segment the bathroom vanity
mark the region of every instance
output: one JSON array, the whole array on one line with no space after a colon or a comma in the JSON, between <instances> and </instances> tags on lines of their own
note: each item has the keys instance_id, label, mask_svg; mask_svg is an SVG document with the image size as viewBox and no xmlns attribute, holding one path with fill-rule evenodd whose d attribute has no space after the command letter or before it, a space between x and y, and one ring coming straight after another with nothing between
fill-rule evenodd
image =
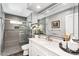
<instances>
[{"instance_id":1,"label":"bathroom vanity","mask_svg":"<svg viewBox=\"0 0 79 59\"><path fill-rule=\"evenodd\" d=\"M30 45L29 50L29 56L77 56L79 55L74 55L66 52L62 50L59 46L59 42L63 40L53 39L52 37L53 41L48 41L44 39L40 38L29 38L29 47Z\"/></svg>"}]
</instances>

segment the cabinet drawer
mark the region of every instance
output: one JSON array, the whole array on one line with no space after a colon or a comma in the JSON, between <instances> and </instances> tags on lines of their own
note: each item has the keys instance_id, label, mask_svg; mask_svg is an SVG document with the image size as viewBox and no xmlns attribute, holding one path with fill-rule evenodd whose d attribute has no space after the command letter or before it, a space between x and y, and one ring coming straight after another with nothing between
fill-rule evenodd
<instances>
[{"instance_id":1,"label":"cabinet drawer","mask_svg":"<svg viewBox=\"0 0 79 59\"><path fill-rule=\"evenodd\" d=\"M34 56L59 56L57 54L53 52L42 46L31 41L30 42L30 46L29 51L30 49L29 54L29 55Z\"/></svg>"},{"instance_id":2,"label":"cabinet drawer","mask_svg":"<svg viewBox=\"0 0 79 59\"><path fill-rule=\"evenodd\" d=\"M38 50L41 51L39 52L42 56L59 56L56 53L53 52L44 47L34 43L32 45L35 46ZM41 53L40 52L41 52Z\"/></svg>"}]
</instances>

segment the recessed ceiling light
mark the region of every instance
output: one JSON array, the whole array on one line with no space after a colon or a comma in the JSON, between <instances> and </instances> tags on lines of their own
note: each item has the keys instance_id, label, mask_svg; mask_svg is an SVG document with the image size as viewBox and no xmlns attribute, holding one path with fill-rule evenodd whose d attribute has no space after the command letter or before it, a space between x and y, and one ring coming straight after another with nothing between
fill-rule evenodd
<instances>
[{"instance_id":1,"label":"recessed ceiling light","mask_svg":"<svg viewBox=\"0 0 79 59\"><path fill-rule=\"evenodd\" d=\"M68 3L63 3L61 4L66 5Z\"/></svg>"},{"instance_id":2,"label":"recessed ceiling light","mask_svg":"<svg viewBox=\"0 0 79 59\"><path fill-rule=\"evenodd\" d=\"M39 5L37 5L36 8L39 9L42 7Z\"/></svg>"},{"instance_id":3,"label":"recessed ceiling light","mask_svg":"<svg viewBox=\"0 0 79 59\"><path fill-rule=\"evenodd\" d=\"M45 12L48 13L50 11L48 10Z\"/></svg>"}]
</instances>

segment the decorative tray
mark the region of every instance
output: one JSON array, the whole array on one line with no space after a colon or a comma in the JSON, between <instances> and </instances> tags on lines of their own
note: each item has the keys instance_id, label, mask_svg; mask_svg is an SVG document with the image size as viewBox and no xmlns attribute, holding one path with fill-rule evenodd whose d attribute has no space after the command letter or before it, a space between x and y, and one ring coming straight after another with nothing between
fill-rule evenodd
<instances>
[{"instance_id":1,"label":"decorative tray","mask_svg":"<svg viewBox=\"0 0 79 59\"><path fill-rule=\"evenodd\" d=\"M79 53L79 49L75 51L72 50L68 48L64 48L62 47L62 43L59 43L59 47L64 51L71 54L76 55L78 55Z\"/></svg>"}]
</instances>

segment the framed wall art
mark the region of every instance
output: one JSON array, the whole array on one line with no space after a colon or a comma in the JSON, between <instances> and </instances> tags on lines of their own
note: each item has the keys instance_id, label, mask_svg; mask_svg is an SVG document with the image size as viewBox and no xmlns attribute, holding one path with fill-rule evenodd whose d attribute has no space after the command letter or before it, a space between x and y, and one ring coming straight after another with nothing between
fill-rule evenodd
<instances>
[{"instance_id":1,"label":"framed wall art","mask_svg":"<svg viewBox=\"0 0 79 59\"><path fill-rule=\"evenodd\" d=\"M60 20L55 20L57 21L52 21L51 23L51 27L54 28L60 28Z\"/></svg>"}]
</instances>

